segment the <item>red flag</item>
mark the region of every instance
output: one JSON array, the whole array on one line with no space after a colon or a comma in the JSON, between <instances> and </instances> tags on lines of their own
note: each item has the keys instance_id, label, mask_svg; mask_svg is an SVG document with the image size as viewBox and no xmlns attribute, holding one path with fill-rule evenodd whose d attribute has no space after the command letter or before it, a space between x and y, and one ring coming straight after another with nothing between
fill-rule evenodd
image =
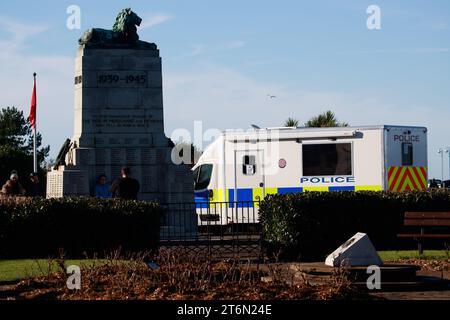
<instances>
[{"instance_id":1,"label":"red flag","mask_svg":"<svg viewBox=\"0 0 450 320\"><path fill-rule=\"evenodd\" d=\"M29 121L34 129L36 129L36 109L37 105L36 90L36 74L34 74L34 82L32 95L31 102L30 112L29 117Z\"/></svg>"}]
</instances>

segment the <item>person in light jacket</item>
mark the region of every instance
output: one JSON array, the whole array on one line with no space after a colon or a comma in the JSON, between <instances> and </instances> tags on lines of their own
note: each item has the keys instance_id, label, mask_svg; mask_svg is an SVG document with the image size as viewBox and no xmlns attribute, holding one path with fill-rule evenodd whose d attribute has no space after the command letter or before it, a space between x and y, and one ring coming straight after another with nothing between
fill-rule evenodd
<instances>
[{"instance_id":1,"label":"person in light jacket","mask_svg":"<svg viewBox=\"0 0 450 320\"><path fill-rule=\"evenodd\" d=\"M13 171L10 176L10 179L4 184L2 188L1 193L8 196L24 196L26 192L25 193L25 189L22 186L19 181L19 177L17 173L18 172Z\"/></svg>"}]
</instances>

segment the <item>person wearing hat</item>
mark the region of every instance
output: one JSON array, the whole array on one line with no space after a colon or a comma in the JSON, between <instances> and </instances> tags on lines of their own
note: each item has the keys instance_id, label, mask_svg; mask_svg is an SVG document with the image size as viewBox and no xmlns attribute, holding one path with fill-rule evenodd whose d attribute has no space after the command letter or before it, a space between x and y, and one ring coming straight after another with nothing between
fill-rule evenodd
<instances>
[{"instance_id":1,"label":"person wearing hat","mask_svg":"<svg viewBox=\"0 0 450 320\"><path fill-rule=\"evenodd\" d=\"M10 176L10 178L3 186L1 192L2 194L10 196L21 196L25 195L25 190L19 182L19 177L16 171L13 171Z\"/></svg>"},{"instance_id":2,"label":"person wearing hat","mask_svg":"<svg viewBox=\"0 0 450 320\"><path fill-rule=\"evenodd\" d=\"M30 174L27 189L27 196L32 197L43 197L44 195L42 189L42 187L40 183L38 173L34 172Z\"/></svg>"}]
</instances>

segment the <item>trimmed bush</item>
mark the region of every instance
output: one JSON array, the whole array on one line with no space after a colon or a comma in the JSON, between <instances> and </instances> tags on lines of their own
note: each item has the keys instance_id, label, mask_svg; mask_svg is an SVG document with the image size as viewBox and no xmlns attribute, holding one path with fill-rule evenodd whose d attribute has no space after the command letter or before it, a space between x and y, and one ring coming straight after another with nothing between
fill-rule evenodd
<instances>
[{"instance_id":1,"label":"trimmed bush","mask_svg":"<svg viewBox=\"0 0 450 320\"><path fill-rule=\"evenodd\" d=\"M357 232L363 232L368 234L377 250L393 250L401 248L406 241L410 247L414 242L397 238L397 234L401 232L403 228L404 211L450 211L450 191L437 191L396 193L386 192L310 192L282 195L270 195L263 200L260 206L260 218L266 244L271 254L281 253L281 259L299 259L305 261L323 259L336 248Z\"/></svg>"},{"instance_id":2,"label":"trimmed bush","mask_svg":"<svg viewBox=\"0 0 450 320\"><path fill-rule=\"evenodd\" d=\"M18 258L22 257L31 258L57 256L62 248L68 257L80 257L86 254L97 254L101 256L119 248L123 251L129 252L148 251L157 248L159 240L159 231L161 210L158 204L149 202L108 200L89 198L40 199L22 198L0 198L0 258Z\"/></svg>"}]
</instances>

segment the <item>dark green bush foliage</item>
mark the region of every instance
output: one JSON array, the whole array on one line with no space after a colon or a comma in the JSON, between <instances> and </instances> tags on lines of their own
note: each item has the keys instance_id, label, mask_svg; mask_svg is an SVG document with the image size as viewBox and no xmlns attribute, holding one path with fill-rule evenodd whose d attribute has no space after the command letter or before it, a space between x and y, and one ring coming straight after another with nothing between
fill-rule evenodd
<instances>
[{"instance_id":1,"label":"dark green bush foliage","mask_svg":"<svg viewBox=\"0 0 450 320\"><path fill-rule=\"evenodd\" d=\"M0 258L16 258L21 257L32 258L54 256L58 256L61 247L68 257L81 257L86 253L90 255L95 254L101 256L119 248L124 251L130 252L148 251L157 248L159 240L160 206L154 203L131 201L105 200L89 198L44 199L9 198L0 198Z\"/></svg>"},{"instance_id":2,"label":"dark green bush foliage","mask_svg":"<svg viewBox=\"0 0 450 320\"><path fill-rule=\"evenodd\" d=\"M33 167L33 132L30 123L21 111L14 107L0 108L0 183L3 184L10 176L12 170L17 170L21 183L26 185L28 176L31 172ZM50 146L42 147L42 135L38 131L37 138L39 172L42 180L44 173L41 168L44 166L44 160L49 155Z\"/></svg>"},{"instance_id":3,"label":"dark green bush foliage","mask_svg":"<svg viewBox=\"0 0 450 320\"><path fill-rule=\"evenodd\" d=\"M313 260L317 259L321 260L357 232L363 232L368 234L377 250L393 250L398 249L405 244L405 240L399 239L396 235L404 230L403 219L405 211L450 211L450 191L428 191L426 192L408 192L402 193L380 192L311 192L283 195L271 195L265 198L260 207L260 218L266 243L271 253L282 252L282 258L288 259ZM408 245L414 244L413 240L409 240Z\"/></svg>"}]
</instances>

